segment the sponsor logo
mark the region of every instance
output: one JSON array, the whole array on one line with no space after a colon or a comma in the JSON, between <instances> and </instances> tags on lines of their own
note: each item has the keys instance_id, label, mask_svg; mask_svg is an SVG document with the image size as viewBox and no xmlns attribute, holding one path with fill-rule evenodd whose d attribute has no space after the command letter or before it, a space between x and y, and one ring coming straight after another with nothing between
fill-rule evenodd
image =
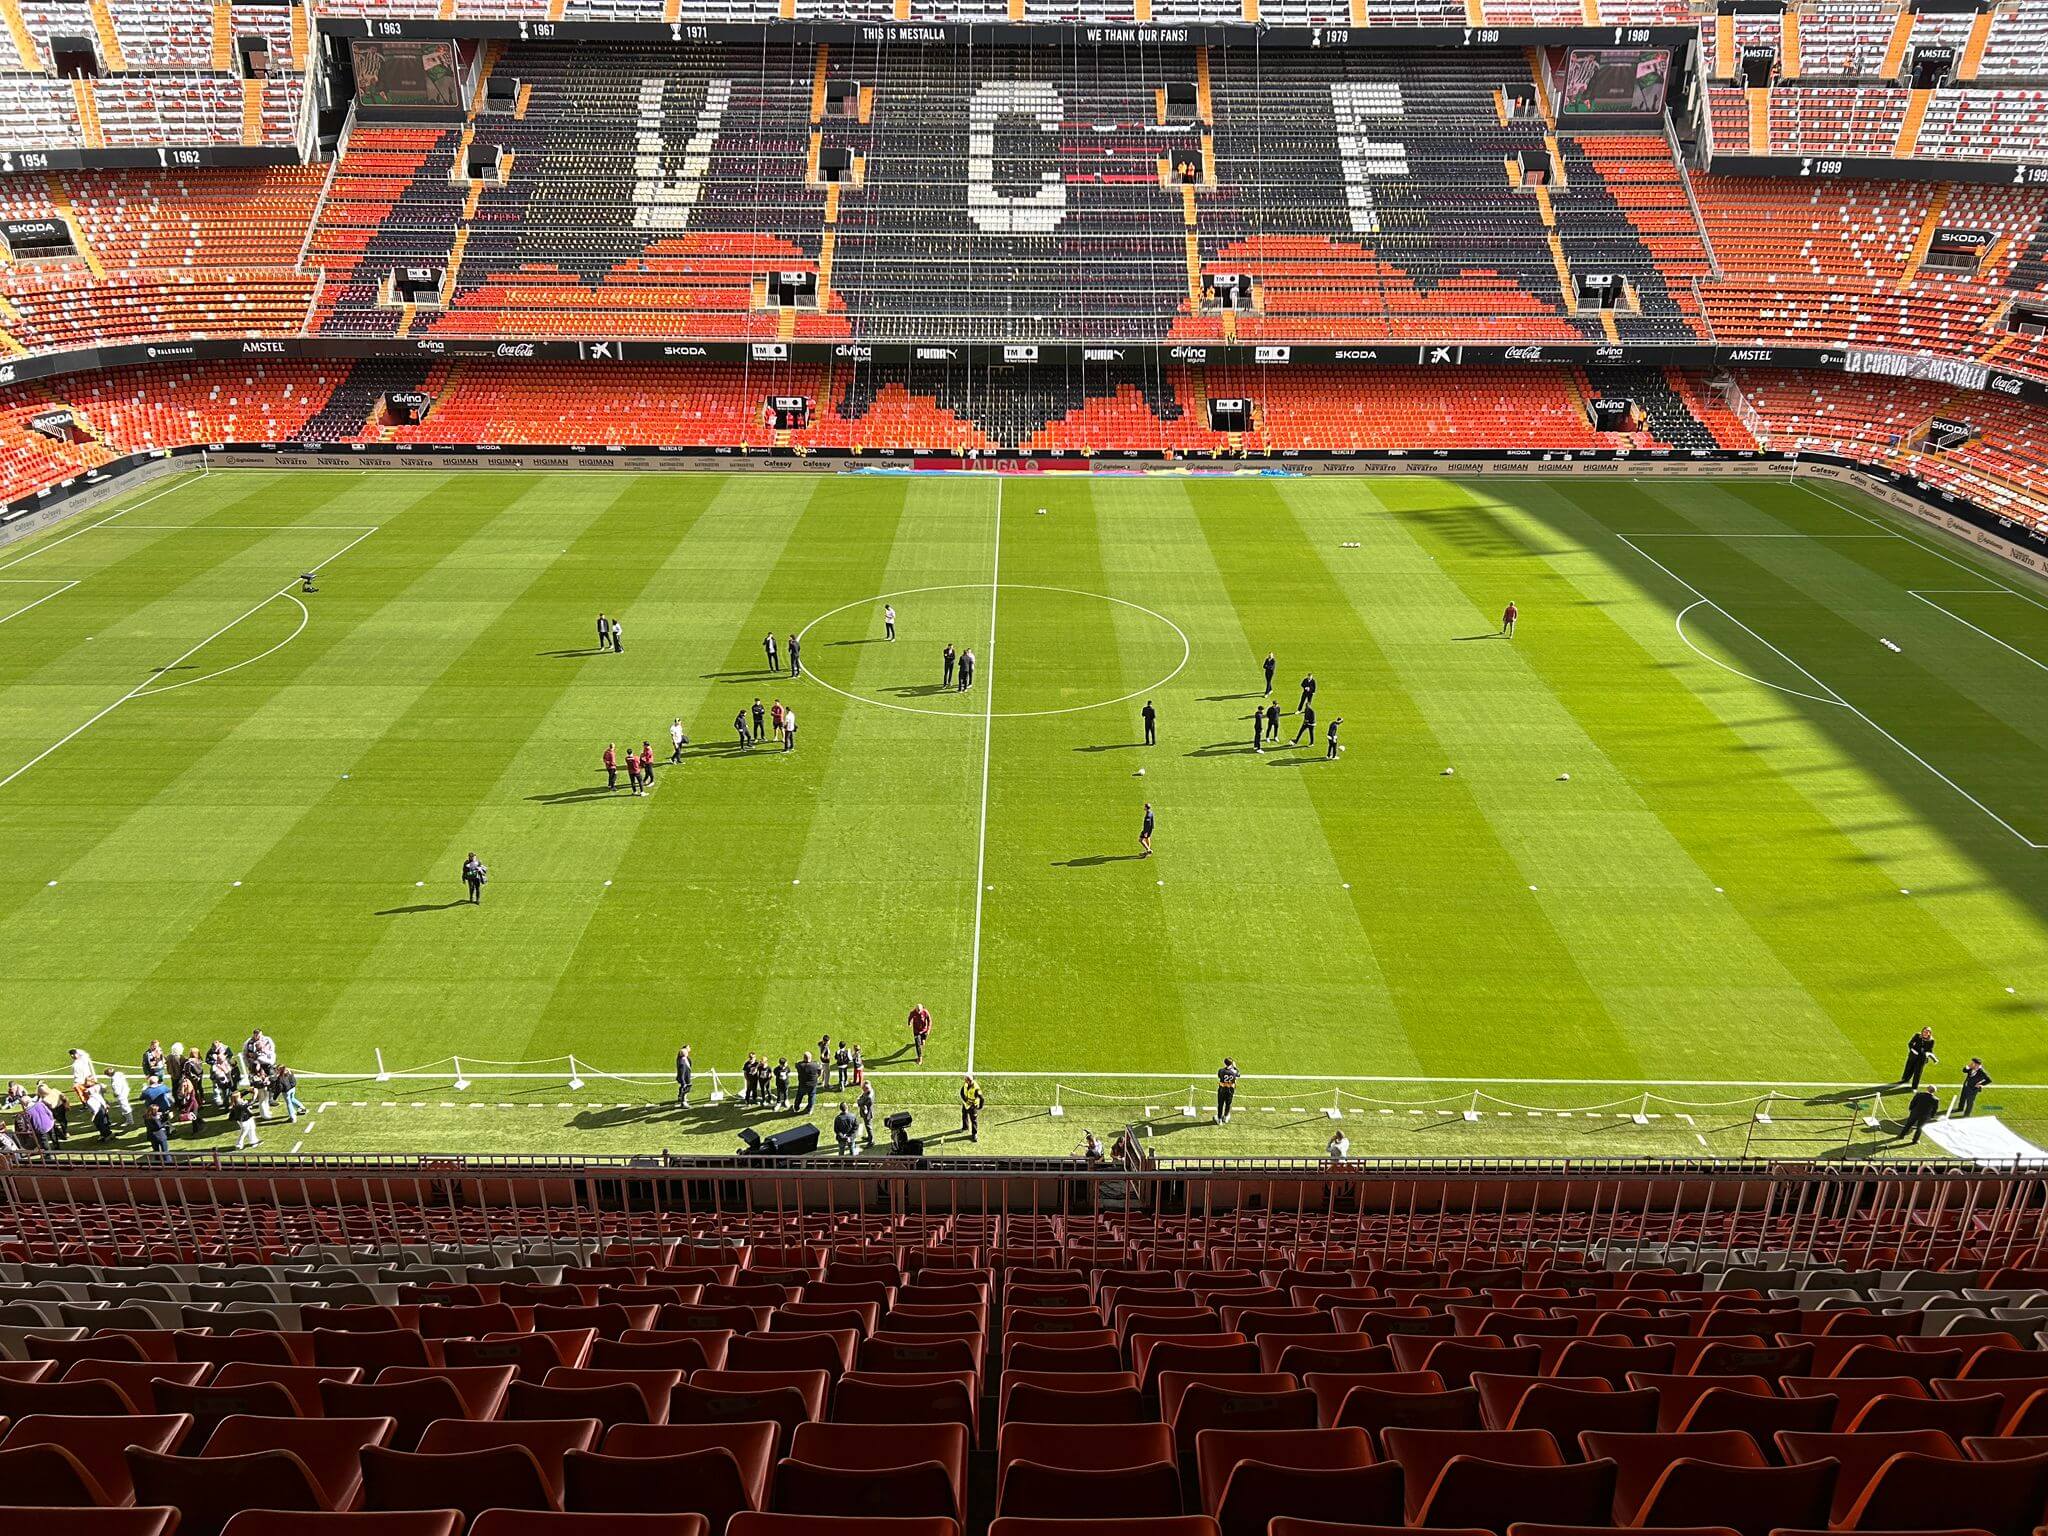
<instances>
[{"instance_id":1,"label":"sponsor logo","mask_svg":"<svg viewBox=\"0 0 2048 1536\"><path fill-rule=\"evenodd\" d=\"M283 355L287 349L284 343L279 341L245 341L240 344L243 355Z\"/></svg>"},{"instance_id":2,"label":"sponsor logo","mask_svg":"<svg viewBox=\"0 0 2048 1536\"><path fill-rule=\"evenodd\" d=\"M1123 349L1113 348L1083 348L1083 362L1113 362L1122 360L1124 354Z\"/></svg>"},{"instance_id":3,"label":"sponsor logo","mask_svg":"<svg viewBox=\"0 0 2048 1536\"><path fill-rule=\"evenodd\" d=\"M788 344L780 342L755 342L750 345L750 356L757 361L775 361L786 360L789 355Z\"/></svg>"},{"instance_id":4,"label":"sponsor logo","mask_svg":"<svg viewBox=\"0 0 2048 1536\"><path fill-rule=\"evenodd\" d=\"M424 338L414 340L415 350L422 353L440 354L446 351L446 344L440 340Z\"/></svg>"},{"instance_id":5,"label":"sponsor logo","mask_svg":"<svg viewBox=\"0 0 2048 1536\"><path fill-rule=\"evenodd\" d=\"M1538 361L1544 358L1544 350L1541 346L1511 345L1503 349L1503 359L1521 361Z\"/></svg>"},{"instance_id":6,"label":"sponsor logo","mask_svg":"<svg viewBox=\"0 0 2048 1536\"><path fill-rule=\"evenodd\" d=\"M833 350L835 357L864 361L872 360L872 346L867 344L836 344Z\"/></svg>"},{"instance_id":7,"label":"sponsor logo","mask_svg":"<svg viewBox=\"0 0 2048 1536\"><path fill-rule=\"evenodd\" d=\"M1380 351L1375 348L1340 348L1333 351L1332 355L1335 360L1375 362L1380 360Z\"/></svg>"},{"instance_id":8,"label":"sponsor logo","mask_svg":"<svg viewBox=\"0 0 2048 1536\"><path fill-rule=\"evenodd\" d=\"M1726 359L1731 362L1770 362L1774 356L1774 349L1766 347L1757 348L1740 348L1731 350Z\"/></svg>"},{"instance_id":9,"label":"sponsor logo","mask_svg":"<svg viewBox=\"0 0 2048 1536\"><path fill-rule=\"evenodd\" d=\"M153 346L146 347L146 356L151 359L190 357L196 355L196 349L191 345L173 346Z\"/></svg>"},{"instance_id":10,"label":"sponsor logo","mask_svg":"<svg viewBox=\"0 0 2048 1536\"><path fill-rule=\"evenodd\" d=\"M1008 362L1036 362L1039 356L1039 347L1035 344L1006 344L1003 348L1003 361Z\"/></svg>"},{"instance_id":11,"label":"sponsor logo","mask_svg":"<svg viewBox=\"0 0 2048 1536\"><path fill-rule=\"evenodd\" d=\"M1257 346L1254 353L1255 364L1285 364L1291 362L1291 346Z\"/></svg>"},{"instance_id":12,"label":"sponsor logo","mask_svg":"<svg viewBox=\"0 0 2048 1536\"><path fill-rule=\"evenodd\" d=\"M1170 349L1170 356L1177 360L1192 362L1207 362L1208 347L1179 345Z\"/></svg>"},{"instance_id":13,"label":"sponsor logo","mask_svg":"<svg viewBox=\"0 0 2048 1536\"><path fill-rule=\"evenodd\" d=\"M662 358L702 358L708 356L707 348L699 345L677 344L663 344L660 349Z\"/></svg>"},{"instance_id":14,"label":"sponsor logo","mask_svg":"<svg viewBox=\"0 0 2048 1536\"><path fill-rule=\"evenodd\" d=\"M914 354L917 360L926 361L949 361L954 359L957 355L954 349L942 347L917 347Z\"/></svg>"},{"instance_id":15,"label":"sponsor logo","mask_svg":"<svg viewBox=\"0 0 2048 1536\"><path fill-rule=\"evenodd\" d=\"M2022 392L2022 381L2017 377L2002 374L1991 376L1987 382L1987 389L2011 396L2019 396Z\"/></svg>"},{"instance_id":16,"label":"sponsor logo","mask_svg":"<svg viewBox=\"0 0 2048 1536\"><path fill-rule=\"evenodd\" d=\"M535 344L530 342L521 343L499 343L495 349L495 356L502 358L532 358L536 356Z\"/></svg>"}]
</instances>

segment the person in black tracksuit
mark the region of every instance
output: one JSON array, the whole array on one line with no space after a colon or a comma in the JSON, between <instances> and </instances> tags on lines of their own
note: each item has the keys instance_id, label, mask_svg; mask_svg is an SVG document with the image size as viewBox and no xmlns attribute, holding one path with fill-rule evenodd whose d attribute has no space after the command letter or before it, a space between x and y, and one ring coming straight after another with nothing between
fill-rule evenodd
<instances>
[{"instance_id":1,"label":"person in black tracksuit","mask_svg":"<svg viewBox=\"0 0 2048 1536\"><path fill-rule=\"evenodd\" d=\"M1269 652L1263 663L1265 690L1265 696L1271 696L1272 692L1277 664L1277 657L1275 653Z\"/></svg>"},{"instance_id":2,"label":"person in black tracksuit","mask_svg":"<svg viewBox=\"0 0 2048 1536\"><path fill-rule=\"evenodd\" d=\"M1312 706L1304 705L1300 713L1301 723L1292 744L1299 744L1305 735L1312 744L1316 734L1316 716Z\"/></svg>"},{"instance_id":3,"label":"person in black tracksuit","mask_svg":"<svg viewBox=\"0 0 2048 1536\"><path fill-rule=\"evenodd\" d=\"M1145 744L1149 746L1156 744L1156 711L1153 703L1148 698L1141 712L1144 726Z\"/></svg>"},{"instance_id":4,"label":"person in black tracksuit","mask_svg":"<svg viewBox=\"0 0 2048 1536\"><path fill-rule=\"evenodd\" d=\"M1226 1057L1217 1073L1216 1124L1227 1124L1232 1114L1236 1084L1240 1073L1232 1058Z\"/></svg>"},{"instance_id":5,"label":"person in black tracksuit","mask_svg":"<svg viewBox=\"0 0 2048 1536\"><path fill-rule=\"evenodd\" d=\"M1267 706L1266 713L1266 738L1277 744L1280 725L1281 712L1277 700Z\"/></svg>"},{"instance_id":6,"label":"person in black tracksuit","mask_svg":"<svg viewBox=\"0 0 2048 1536\"><path fill-rule=\"evenodd\" d=\"M1317 684L1313 674L1309 673L1304 676L1301 682L1301 695L1297 710L1306 710L1312 701L1317 688Z\"/></svg>"}]
</instances>

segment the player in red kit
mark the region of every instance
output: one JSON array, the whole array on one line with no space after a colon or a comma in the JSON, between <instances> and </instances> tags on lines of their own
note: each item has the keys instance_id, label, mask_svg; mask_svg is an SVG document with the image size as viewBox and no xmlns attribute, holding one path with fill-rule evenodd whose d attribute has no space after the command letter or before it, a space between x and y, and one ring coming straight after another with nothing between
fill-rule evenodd
<instances>
[{"instance_id":1,"label":"player in red kit","mask_svg":"<svg viewBox=\"0 0 2048 1536\"><path fill-rule=\"evenodd\" d=\"M932 1026L932 1020L929 1012L921 1003L913 1006L908 1015L908 1022L913 1038L916 1063L921 1064L924 1058L925 1050Z\"/></svg>"},{"instance_id":2,"label":"player in red kit","mask_svg":"<svg viewBox=\"0 0 2048 1536\"><path fill-rule=\"evenodd\" d=\"M1513 638L1518 617L1518 609L1511 600L1505 608L1502 619L1501 632L1507 638Z\"/></svg>"}]
</instances>

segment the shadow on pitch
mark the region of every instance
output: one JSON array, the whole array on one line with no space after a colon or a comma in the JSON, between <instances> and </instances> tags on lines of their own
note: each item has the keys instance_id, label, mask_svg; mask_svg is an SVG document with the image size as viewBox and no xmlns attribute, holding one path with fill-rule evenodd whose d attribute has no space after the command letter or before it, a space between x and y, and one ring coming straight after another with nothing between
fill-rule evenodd
<instances>
[{"instance_id":1,"label":"shadow on pitch","mask_svg":"<svg viewBox=\"0 0 2048 1536\"><path fill-rule=\"evenodd\" d=\"M381 916L414 914L443 911L471 904L466 897L459 897L448 901L437 903L422 903L379 910L374 914Z\"/></svg>"},{"instance_id":2,"label":"shadow on pitch","mask_svg":"<svg viewBox=\"0 0 2048 1536\"><path fill-rule=\"evenodd\" d=\"M1310 747L1287 749L1305 755L1285 756L1277 756L1266 765L1272 767L1295 768L1330 764L1335 761L1322 752Z\"/></svg>"},{"instance_id":3,"label":"shadow on pitch","mask_svg":"<svg viewBox=\"0 0 2048 1536\"><path fill-rule=\"evenodd\" d=\"M837 647L846 646L855 646L879 643L888 643L886 637L860 637L843 639L827 642L828 645Z\"/></svg>"},{"instance_id":4,"label":"shadow on pitch","mask_svg":"<svg viewBox=\"0 0 2048 1536\"><path fill-rule=\"evenodd\" d=\"M1145 856L1141 853L1134 852L1120 855L1098 855L1084 856L1064 861L1054 861L1054 867L1090 868L1116 862L1137 861Z\"/></svg>"},{"instance_id":5,"label":"shadow on pitch","mask_svg":"<svg viewBox=\"0 0 2048 1536\"><path fill-rule=\"evenodd\" d=\"M941 694L948 694L962 691L951 685L943 684L926 684L924 685L908 685L896 688L881 690L899 697L928 697Z\"/></svg>"},{"instance_id":6,"label":"shadow on pitch","mask_svg":"<svg viewBox=\"0 0 2048 1536\"><path fill-rule=\"evenodd\" d=\"M729 681L748 679L758 679L777 678L786 675L780 668L756 667L700 674L700 680Z\"/></svg>"},{"instance_id":7,"label":"shadow on pitch","mask_svg":"<svg viewBox=\"0 0 2048 1536\"><path fill-rule=\"evenodd\" d=\"M1453 639L1460 642L1503 638L1501 632L1497 631L1454 637Z\"/></svg>"},{"instance_id":8,"label":"shadow on pitch","mask_svg":"<svg viewBox=\"0 0 2048 1536\"><path fill-rule=\"evenodd\" d=\"M578 803L586 801L607 799L617 794L630 792L623 784L618 790L601 785L588 785L573 790L527 796L529 802L553 805Z\"/></svg>"},{"instance_id":9,"label":"shadow on pitch","mask_svg":"<svg viewBox=\"0 0 2048 1536\"><path fill-rule=\"evenodd\" d=\"M1268 696L1257 689L1245 692L1220 695L1205 696L1201 697L1201 702L1228 702L1242 700L1248 698L1262 698Z\"/></svg>"},{"instance_id":10,"label":"shadow on pitch","mask_svg":"<svg viewBox=\"0 0 2048 1536\"><path fill-rule=\"evenodd\" d=\"M1228 741L1212 743L1182 755L1193 758L1206 758L1225 755L1258 755L1256 749L1239 738Z\"/></svg>"},{"instance_id":11,"label":"shadow on pitch","mask_svg":"<svg viewBox=\"0 0 2048 1536\"><path fill-rule=\"evenodd\" d=\"M569 648L541 651L534 654L546 658L574 658L610 652L610 647L593 646L578 648Z\"/></svg>"},{"instance_id":12,"label":"shadow on pitch","mask_svg":"<svg viewBox=\"0 0 2048 1536\"><path fill-rule=\"evenodd\" d=\"M1139 748L1145 746L1143 742L1135 741L1078 746L1072 750L1078 753L1098 753Z\"/></svg>"}]
</instances>

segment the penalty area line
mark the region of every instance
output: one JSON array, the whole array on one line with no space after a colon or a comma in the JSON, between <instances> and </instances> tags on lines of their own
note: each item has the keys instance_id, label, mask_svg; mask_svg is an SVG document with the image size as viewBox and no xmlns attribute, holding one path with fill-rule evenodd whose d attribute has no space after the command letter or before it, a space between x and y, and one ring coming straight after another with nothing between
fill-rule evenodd
<instances>
[{"instance_id":1,"label":"penalty area line","mask_svg":"<svg viewBox=\"0 0 2048 1536\"><path fill-rule=\"evenodd\" d=\"M1698 599L1692 607L1703 605L1713 608L1804 676L1829 696L1824 702L1839 704L2028 848L2039 851L2048 845L2030 838L1868 714L1842 696L1840 692L1718 602L1633 541L1628 535L1616 534L1616 539ZM1797 690L1779 688L1778 691L1797 694Z\"/></svg>"},{"instance_id":2,"label":"penalty area line","mask_svg":"<svg viewBox=\"0 0 2048 1536\"><path fill-rule=\"evenodd\" d=\"M154 687L157 678L178 666L248 618L279 598L289 596L300 580L295 577L275 592L267 596L162 667L155 669L149 677L0 780L1 791L123 705L139 697L172 691L184 683ZM377 530L372 526L310 568L309 573L315 573L342 556ZM303 621L291 639L305 627ZM264 655L279 648L273 645ZM194 682L209 680L200 678L188 680ZM221 668L222 673L236 668Z\"/></svg>"},{"instance_id":3,"label":"penalty area line","mask_svg":"<svg viewBox=\"0 0 2048 1536\"><path fill-rule=\"evenodd\" d=\"M965 1071L973 1075L978 1025L978 998L984 904L989 787L994 712L992 680L984 689L983 749L980 780L980 803L974 895L974 911L971 958L970 994ZM991 663L996 648L997 606L999 600L1001 517L1004 483L1000 472L995 477L995 497L990 588L991 604L987 651Z\"/></svg>"}]
</instances>

